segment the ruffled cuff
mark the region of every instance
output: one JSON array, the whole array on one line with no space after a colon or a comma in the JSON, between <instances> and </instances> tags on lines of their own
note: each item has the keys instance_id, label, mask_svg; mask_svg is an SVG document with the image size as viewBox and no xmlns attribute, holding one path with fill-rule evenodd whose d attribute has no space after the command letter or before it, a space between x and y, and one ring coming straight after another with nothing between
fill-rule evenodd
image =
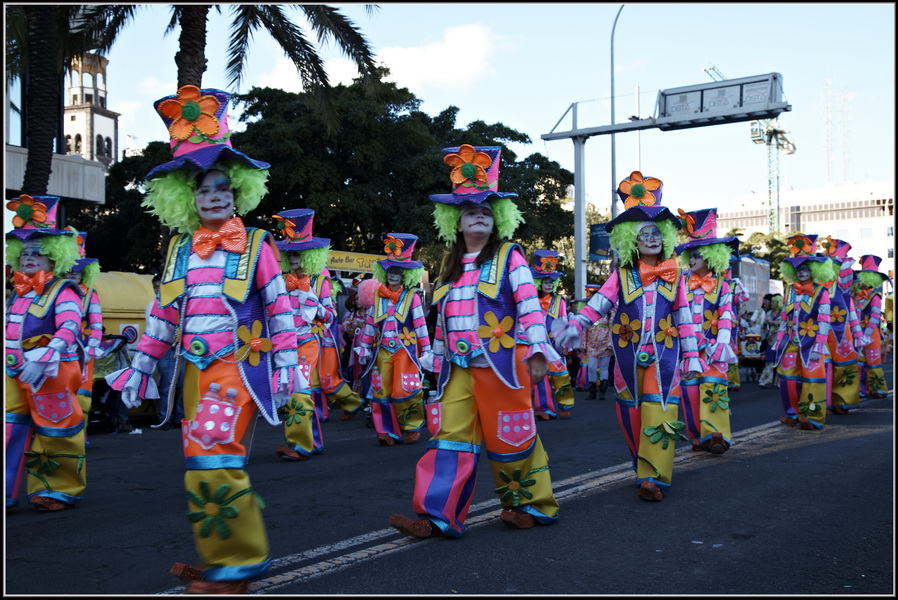
<instances>
[{"instance_id":1,"label":"ruffled cuff","mask_svg":"<svg viewBox=\"0 0 898 600\"><path fill-rule=\"evenodd\" d=\"M820 341L814 343L811 349L811 353L815 353L822 357L829 355L827 343L823 342L818 342Z\"/></svg>"},{"instance_id":2,"label":"ruffled cuff","mask_svg":"<svg viewBox=\"0 0 898 600\"><path fill-rule=\"evenodd\" d=\"M734 364L738 363L738 356L730 343L711 342L706 349L706 358L708 363L717 363Z\"/></svg>"},{"instance_id":3,"label":"ruffled cuff","mask_svg":"<svg viewBox=\"0 0 898 600\"><path fill-rule=\"evenodd\" d=\"M104 357L105 353L100 347L100 340L96 338L90 338L87 343L87 345L85 348L86 353L89 359L100 359Z\"/></svg>"},{"instance_id":4,"label":"ruffled cuff","mask_svg":"<svg viewBox=\"0 0 898 600\"><path fill-rule=\"evenodd\" d=\"M138 397L146 399L156 399L160 397L158 389L154 380L151 375L137 370L131 366L109 374L104 378L111 388L120 391L127 389L135 391Z\"/></svg>"},{"instance_id":5,"label":"ruffled cuff","mask_svg":"<svg viewBox=\"0 0 898 600\"><path fill-rule=\"evenodd\" d=\"M290 399L295 390L303 389L308 387L308 382L299 370L293 367L285 366L283 367L277 367L272 377L272 395L276 408L284 406Z\"/></svg>"},{"instance_id":6,"label":"ruffled cuff","mask_svg":"<svg viewBox=\"0 0 898 600\"><path fill-rule=\"evenodd\" d=\"M562 360L562 358L550 343L537 342L529 345L525 357L525 361L535 354L542 354L548 364L549 363Z\"/></svg>"},{"instance_id":7,"label":"ruffled cuff","mask_svg":"<svg viewBox=\"0 0 898 600\"><path fill-rule=\"evenodd\" d=\"M692 372L703 373L707 370L707 366L705 362L699 357L686 358L686 368L687 372Z\"/></svg>"},{"instance_id":8,"label":"ruffled cuff","mask_svg":"<svg viewBox=\"0 0 898 600\"><path fill-rule=\"evenodd\" d=\"M26 362L47 363L47 364L51 363L58 364L61 358L60 352L49 345L42 347L34 348L23 353L23 357Z\"/></svg>"}]
</instances>

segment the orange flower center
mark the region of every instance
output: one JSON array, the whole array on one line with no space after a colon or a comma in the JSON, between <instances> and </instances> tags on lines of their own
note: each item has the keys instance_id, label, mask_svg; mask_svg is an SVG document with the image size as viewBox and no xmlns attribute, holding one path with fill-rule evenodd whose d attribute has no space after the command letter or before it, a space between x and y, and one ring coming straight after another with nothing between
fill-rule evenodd
<instances>
[{"instance_id":1,"label":"orange flower center","mask_svg":"<svg viewBox=\"0 0 898 600\"><path fill-rule=\"evenodd\" d=\"M496 325L492 330L493 335L497 338L501 338L504 333L503 328L502 330L501 326Z\"/></svg>"},{"instance_id":2,"label":"orange flower center","mask_svg":"<svg viewBox=\"0 0 898 600\"><path fill-rule=\"evenodd\" d=\"M253 352L258 352L261 350L263 339L261 338L253 338L250 342L250 347Z\"/></svg>"}]
</instances>

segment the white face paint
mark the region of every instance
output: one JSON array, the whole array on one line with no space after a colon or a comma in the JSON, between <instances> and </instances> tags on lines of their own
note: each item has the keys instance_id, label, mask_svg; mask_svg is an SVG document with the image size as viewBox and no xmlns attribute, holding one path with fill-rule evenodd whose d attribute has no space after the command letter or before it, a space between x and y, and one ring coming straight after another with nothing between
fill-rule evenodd
<instances>
[{"instance_id":1,"label":"white face paint","mask_svg":"<svg viewBox=\"0 0 898 600\"><path fill-rule=\"evenodd\" d=\"M292 251L287 252L287 261L290 269L296 273L301 273L302 262L302 258L301 253Z\"/></svg>"},{"instance_id":2,"label":"white face paint","mask_svg":"<svg viewBox=\"0 0 898 600\"><path fill-rule=\"evenodd\" d=\"M702 257L698 250L693 250L690 254L689 265L690 271L693 273L703 274L707 269L707 263Z\"/></svg>"},{"instance_id":3,"label":"white face paint","mask_svg":"<svg viewBox=\"0 0 898 600\"><path fill-rule=\"evenodd\" d=\"M233 191L228 178L223 172L216 170L211 170L204 175L195 192L196 207L202 226L216 231L233 216L235 207Z\"/></svg>"},{"instance_id":4,"label":"white face paint","mask_svg":"<svg viewBox=\"0 0 898 600\"><path fill-rule=\"evenodd\" d=\"M647 225L641 229L637 237L637 246L641 255L657 255L661 253L662 249L662 235L659 228L654 225Z\"/></svg>"},{"instance_id":5,"label":"white face paint","mask_svg":"<svg viewBox=\"0 0 898 600\"><path fill-rule=\"evenodd\" d=\"M796 276L799 282L804 283L810 281L811 277L811 272L810 268L807 263L803 263L798 267L796 269Z\"/></svg>"},{"instance_id":6,"label":"white face paint","mask_svg":"<svg viewBox=\"0 0 898 600\"><path fill-rule=\"evenodd\" d=\"M389 286L397 286L401 285L402 281L402 270L396 267L392 267L387 270L386 275L386 281Z\"/></svg>"},{"instance_id":7,"label":"white face paint","mask_svg":"<svg viewBox=\"0 0 898 600\"><path fill-rule=\"evenodd\" d=\"M488 235L492 232L494 223L493 213L488 205L473 205L462 208L458 230L464 233L470 233L484 235Z\"/></svg>"},{"instance_id":8,"label":"white face paint","mask_svg":"<svg viewBox=\"0 0 898 600\"><path fill-rule=\"evenodd\" d=\"M79 272L70 271L64 275L65 278L76 283L80 283L82 275L83 274Z\"/></svg>"},{"instance_id":9,"label":"white face paint","mask_svg":"<svg viewBox=\"0 0 898 600\"><path fill-rule=\"evenodd\" d=\"M550 278L547 277L542 279L541 278L540 291L547 293L551 293L553 291L554 281Z\"/></svg>"},{"instance_id":10,"label":"white face paint","mask_svg":"<svg viewBox=\"0 0 898 600\"><path fill-rule=\"evenodd\" d=\"M52 264L49 258L41 253L41 245L39 241L33 239L24 242L19 260L19 270L26 275L32 276L42 270L48 272L52 270Z\"/></svg>"}]
</instances>

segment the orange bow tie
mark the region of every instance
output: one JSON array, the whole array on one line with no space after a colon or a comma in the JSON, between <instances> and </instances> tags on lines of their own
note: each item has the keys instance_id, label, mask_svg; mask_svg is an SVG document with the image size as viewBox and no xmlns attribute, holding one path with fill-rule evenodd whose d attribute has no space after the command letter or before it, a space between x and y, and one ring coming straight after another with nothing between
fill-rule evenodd
<instances>
[{"instance_id":1,"label":"orange bow tie","mask_svg":"<svg viewBox=\"0 0 898 600\"><path fill-rule=\"evenodd\" d=\"M639 269L640 277L642 281L643 285L648 285L659 278L669 283L673 283L679 274L679 270L674 259L669 259L656 266L652 266L640 262Z\"/></svg>"},{"instance_id":2,"label":"orange bow tie","mask_svg":"<svg viewBox=\"0 0 898 600\"><path fill-rule=\"evenodd\" d=\"M796 283L793 287L796 294L804 294L809 296L813 295L814 287L812 281L805 284Z\"/></svg>"},{"instance_id":3,"label":"orange bow tie","mask_svg":"<svg viewBox=\"0 0 898 600\"><path fill-rule=\"evenodd\" d=\"M398 303L402 288L394 292L389 289L386 285L382 284L377 290L378 296L383 298L387 298L391 300L394 304Z\"/></svg>"},{"instance_id":4,"label":"orange bow tie","mask_svg":"<svg viewBox=\"0 0 898 600\"><path fill-rule=\"evenodd\" d=\"M242 220L238 217L233 217L219 231L214 232L206 228L201 228L194 234L192 246L194 251L203 259L208 258L220 244L225 251L241 253L245 250L247 241L246 231Z\"/></svg>"},{"instance_id":5,"label":"orange bow tie","mask_svg":"<svg viewBox=\"0 0 898 600\"><path fill-rule=\"evenodd\" d=\"M856 296L858 300L864 300L868 298L870 290L864 289L859 289L857 292Z\"/></svg>"},{"instance_id":6,"label":"orange bow tie","mask_svg":"<svg viewBox=\"0 0 898 600\"><path fill-rule=\"evenodd\" d=\"M30 277L19 271L14 271L14 287L16 292L19 296L23 296L33 289L39 296L42 295L46 284L51 281L54 277L53 273L41 270L32 277Z\"/></svg>"},{"instance_id":7,"label":"orange bow tie","mask_svg":"<svg viewBox=\"0 0 898 600\"><path fill-rule=\"evenodd\" d=\"M551 304L552 297L549 293L544 296L539 298L539 302L543 312L547 312Z\"/></svg>"},{"instance_id":8,"label":"orange bow tie","mask_svg":"<svg viewBox=\"0 0 898 600\"><path fill-rule=\"evenodd\" d=\"M688 283L689 290L694 290L699 287L703 289L705 293L710 293L715 288L716 282L716 278L710 274L703 275L705 276L691 275L689 276Z\"/></svg>"},{"instance_id":9,"label":"orange bow tie","mask_svg":"<svg viewBox=\"0 0 898 600\"><path fill-rule=\"evenodd\" d=\"M310 281L310 276L306 275L299 277L291 273L285 276L285 283L288 292L298 289L302 291L309 291L311 286Z\"/></svg>"}]
</instances>

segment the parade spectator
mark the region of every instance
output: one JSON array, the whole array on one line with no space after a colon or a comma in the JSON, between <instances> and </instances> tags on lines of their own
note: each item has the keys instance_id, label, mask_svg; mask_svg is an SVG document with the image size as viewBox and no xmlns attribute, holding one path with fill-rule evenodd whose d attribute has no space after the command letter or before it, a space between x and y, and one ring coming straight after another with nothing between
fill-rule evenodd
<instances>
[{"instance_id":1,"label":"parade spectator","mask_svg":"<svg viewBox=\"0 0 898 600\"><path fill-rule=\"evenodd\" d=\"M782 311L782 294L765 294L763 302L765 309L765 321L762 327L762 351L764 355L765 365L759 378L759 387L769 389L779 387L778 379L776 375L776 342Z\"/></svg>"},{"instance_id":2,"label":"parade spectator","mask_svg":"<svg viewBox=\"0 0 898 600\"><path fill-rule=\"evenodd\" d=\"M164 430L171 430L176 423L180 430L181 422L184 418L183 390L184 386L184 369L180 369L175 373L178 338L176 333L175 342L158 361L157 366L159 396L157 410L161 423L158 427ZM161 279L160 275L155 275L152 280L153 287L156 298L147 303L145 310L145 323L149 323L153 306L158 298ZM169 414L168 405L169 397L174 399L169 418L164 417Z\"/></svg>"}]
</instances>

